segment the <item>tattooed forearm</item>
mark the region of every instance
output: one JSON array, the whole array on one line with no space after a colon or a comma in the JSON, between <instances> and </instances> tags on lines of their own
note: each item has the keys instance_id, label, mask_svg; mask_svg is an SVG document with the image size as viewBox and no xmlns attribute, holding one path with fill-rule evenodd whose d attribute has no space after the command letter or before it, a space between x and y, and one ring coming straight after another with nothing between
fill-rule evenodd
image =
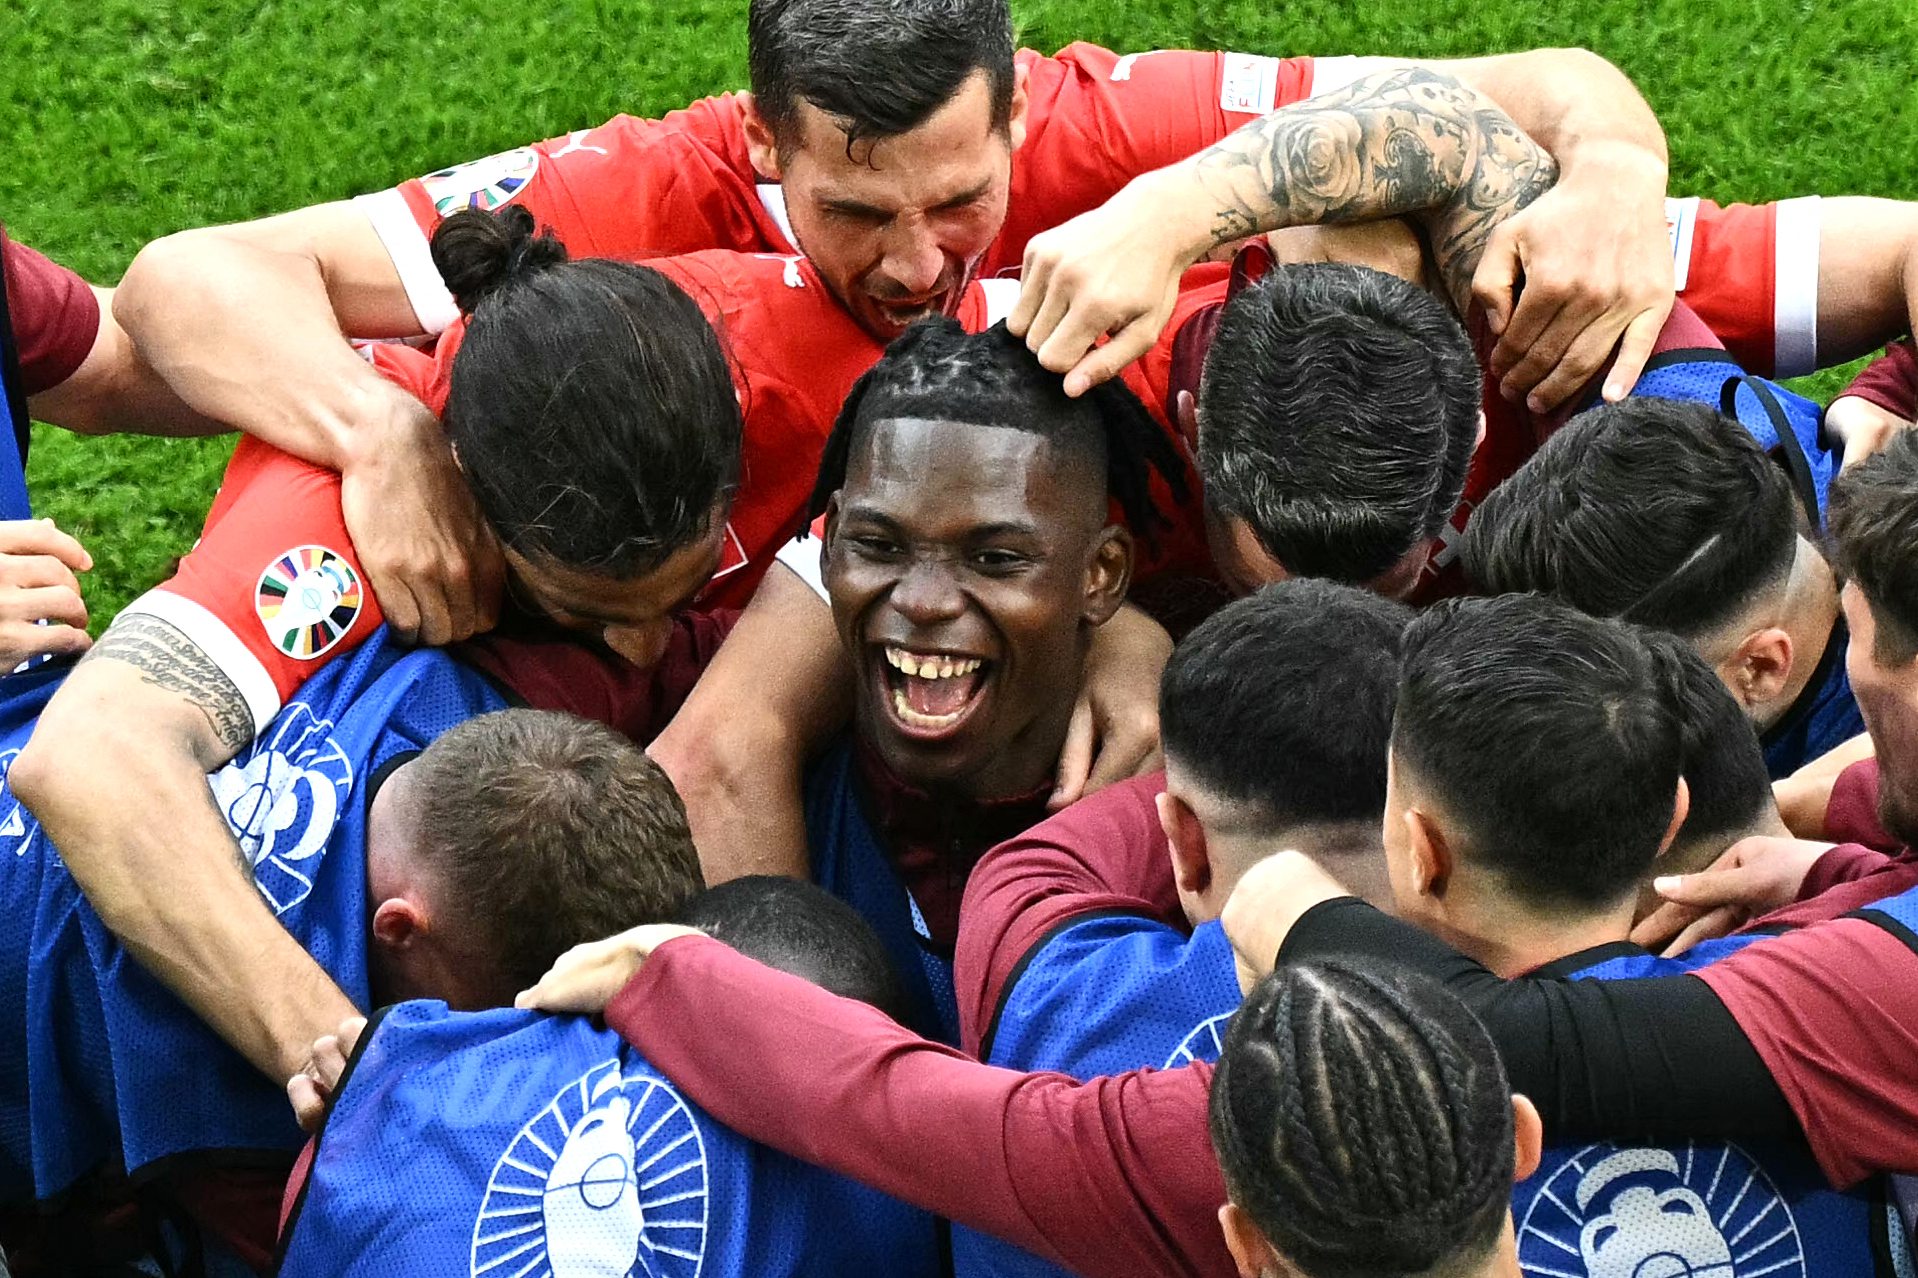
<instances>
[{"instance_id":1,"label":"tattooed forearm","mask_svg":"<svg viewBox=\"0 0 1918 1278\"><path fill-rule=\"evenodd\" d=\"M1436 257L1455 301L1463 301L1458 281L1470 281L1491 230L1551 186L1557 172L1551 158L1488 100L1448 75L1423 68L1401 68L1363 79L1341 90L1286 107L1235 132L1194 159L1197 178L1214 202L1213 237L1221 244L1258 232L1288 226L1415 215L1431 233Z\"/></svg>"},{"instance_id":2,"label":"tattooed forearm","mask_svg":"<svg viewBox=\"0 0 1918 1278\"><path fill-rule=\"evenodd\" d=\"M132 613L117 618L82 660L113 659L138 668L145 683L179 694L205 714L222 748L230 755L245 747L253 737L253 718L243 695L228 675L176 627L156 617Z\"/></svg>"}]
</instances>

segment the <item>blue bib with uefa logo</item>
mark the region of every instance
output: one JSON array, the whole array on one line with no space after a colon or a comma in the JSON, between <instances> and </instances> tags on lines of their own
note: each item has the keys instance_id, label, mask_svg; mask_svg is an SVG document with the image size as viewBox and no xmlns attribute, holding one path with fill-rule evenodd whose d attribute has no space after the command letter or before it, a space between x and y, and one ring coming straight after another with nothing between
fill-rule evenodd
<instances>
[{"instance_id":1,"label":"blue bib with uefa logo","mask_svg":"<svg viewBox=\"0 0 1918 1278\"><path fill-rule=\"evenodd\" d=\"M581 1019L515 1011L450 1014L440 1002L412 1002L393 1007L372 1025L321 1133L308 1180L284 1237L283 1278L352 1275L416 1278L788 1278L863 1274L931 1278L939 1272L937 1234L931 1216L858 1184L747 1141L695 1107L617 1035Z\"/></svg>"},{"instance_id":2,"label":"blue bib with uefa logo","mask_svg":"<svg viewBox=\"0 0 1918 1278\"><path fill-rule=\"evenodd\" d=\"M40 826L6 788L0 788L0 981L7 1024L0 1025L0 1203L52 1197L101 1161L120 1154L130 1174L173 1155L205 1150L295 1152L302 1139L280 1084L261 1075L131 958L93 912ZM438 651L407 651L383 642L383 631L348 656L325 666L291 699L251 746L207 780L263 897L280 921L357 1005L367 1006L364 824L370 784L389 764L417 752L447 728L508 703L485 677ZM0 770L12 763L69 667L58 663L0 681Z\"/></svg>"}]
</instances>

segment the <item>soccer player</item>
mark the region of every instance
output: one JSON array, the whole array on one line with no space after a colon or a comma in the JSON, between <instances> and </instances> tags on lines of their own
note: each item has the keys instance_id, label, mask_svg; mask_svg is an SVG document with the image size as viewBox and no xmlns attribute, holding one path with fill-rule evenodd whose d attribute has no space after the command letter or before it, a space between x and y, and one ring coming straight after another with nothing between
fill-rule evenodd
<instances>
[{"instance_id":1,"label":"soccer player","mask_svg":"<svg viewBox=\"0 0 1918 1278\"><path fill-rule=\"evenodd\" d=\"M534 1266L556 1278L643 1274L767 1278L873 1273L929 1278L941 1271L942 1249L930 1215L746 1141L708 1118L616 1034L580 1018L504 1012L462 1016L432 1002L383 1009L371 1022L352 1022L314 1054L328 1061L326 1089L333 1099L284 1231L283 1275L402 1275L419 1278ZM849 907L815 887L782 878L747 877L698 894L678 917L771 966L893 1016L899 1013L898 983L878 940Z\"/></svg>"},{"instance_id":2,"label":"soccer player","mask_svg":"<svg viewBox=\"0 0 1918 1278\"><path fill-rule=\"evenodd\" d=\"M1551 595L1597 616L1613 616L1677 633L1713 666L1763 734L1769 769L1781 778L1864 731L1845 673L1846 632L1839 605L1839 584L1819 549L1800 528L1804 516L1787 475L1739 423L1702 404L1636 398L1590 410L1563 428L1479 505L1466 531L1461 557L1466 575L1487 594L1533 591Z\"/></svg>"},{"instance_id":3,"label":"soccer player","mask_svg":"<svg viewBox=\"0 0 1918 1278\"><path fill-rule=\"evenodd\" d=\"M1294 1273L1304 1278L1340 1278L1354 1274L1438 1274L1490 1278L1516 1271L1518 1243L1511 1210L1512 1184L1532 1175L1541 1154L1539 1115L1524 1097L1512 1095L1492 1044L1469 1012L1432 982L1402 972L1328 962L1282 968L1252 989L1225 1042L1213 1085L1209 1127L1230 1198L1219 1219L1239 1274Z\"/></svg>"},{"instance_id":4,"label":"soccer player","mask_svg":"<svg viewBox=\"0 0 1918 1278\"><path fill-rule=\"evenodd\" d=\"M352 1002L283 928L249 881L235 836L206 798L205 777L256 744L301 687L358 658L356 650L380 634L379 613L342 522L339 478L249 439L238 449L203 536L171 581L130 604L52 698L7 776L14 793L55 843L93 910L132 953L270 1079L282 1080L302 1067L311 1042L351 1011ZM597 686L641 690L676 634L711 637L719 623L669 620L710 576L739 453L738 409L718 342L690 298L646 267L593 261L554 264L551 242L512 242L489 216L443 228L443 248L464 247L497 263L454 371L445 420L470 494L506 544L517 605L515 681L565 707ZM578 666L609 672L581 681Z\"/></svg>"},{"instance_id":5,"label":"soccer player","mask_svg":"<svg viewBox=\"0 0 1918 1278\"><path fill-rule=\"evenodd\" d=\"M355 1007L426 996L466 1009L504 1006L567 947L641 921L667 921L702 884L682 808L662 772L622 735L568 714L509 708L506 692L477 668L440 652L409 653L376 641L303 686L252 747L201 781L200 802L221 824L256 904ZM193 1211L252 1265L270 1260L278 1180L266 1184L263 1214L249 1200L263 1166L283 1175L301 1138L276 1081L262 1076L187 1005L166 990L104 924L65 865L65 851L7 789L0 791L8 853L0 867L0 970L9 1027L0 1056L0 1205L41 1204L50 1213L89 1172L111 1163ZM3 706L6 755L17 754L63 681L63 668L18 675ZM162 874L156 893L181 891Z\"/></svg>"},{"instance_id":6,"label":"soccer player","mask_svg":"<svg viewBox=\"0 0 1918 1278\"><path fill-rule=\"evenodd\" d=\"M1081 1079L1143 1067L1167 1067L1214 1056L1241 995L1231 953L1216 919L1242 873L1282 847L1308 849L1387 899L1379 841L1399 635L1411 614L1402 606L1350 587L1300 579L1227 604L1180 642L1166 668L1160 697L1167 771L1108 787L986 854L968 880L955 967L965 1050L988 1064L1023 1070L1057 1070ZM984 1235L960 1227L953 1232L954 1259L959 1273L1055 1273L1051 1266Z\"/></svg>"},{"instance_id":7,"label":"soccer player","mask_svg":"<svg viewBox=\"0 0 1918 1278\"><path fill-rule=\"evenodd\" d=\"M946 317L930 317L897 341L850 395L825 450L812 507L824 516L823 583L851 677L852 725L812 768L804 793L812 878L854 904L885 940L905 983L915 1026L955 1042L959 1031L950 968L966 877L985 850L1043 819L1092 635L1120 607L1132 570L1134 537L1149 541L1160 521L1149 500L1149 474L1183 485L1174 445L1123 386L1075 402L1002 326L971 336ZM1116 504L1126 525L1109 521L1108 503Z\"/></svg>"}]
</instances>

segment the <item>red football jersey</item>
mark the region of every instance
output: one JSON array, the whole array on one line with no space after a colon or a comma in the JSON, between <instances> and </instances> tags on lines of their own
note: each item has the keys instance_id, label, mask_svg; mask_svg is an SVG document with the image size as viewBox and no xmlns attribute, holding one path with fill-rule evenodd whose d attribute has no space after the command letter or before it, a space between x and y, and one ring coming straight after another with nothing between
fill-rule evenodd
<instances>
[{"instance_id":1,"label":"red football jersey","mask_svg":"<svg viewBox=\"0 0 1918 1278\"><path fill-rule=\"evenodd\" d=\"M734 94L705 99L654 122L621 115L599 126L448 168L358 199L395 262L422 326L437 333L458 316L428 253L427 237L442 218L459 208L524 204L577 255L637 260L716 248L785 254L796 253L779 185L762 181L750 163ZM1241 54L1168 50L1123 56L1081 42L1050 58L1022 49L1016 60L1027 73L1027 136L1013 157L1007 222L977 268L985 277L1019 267L1030 237L1101 204L1134 176L1185 158L1259 115L1313 93L1316 66L1326 84L1349 77L1348 59L1280 59Z\"/></svg>"},{"instance_id":2,"label":"red football jersey","mask_svg":"<svg viewBox=\"0 0 1918 1278\"><path fill-rule=\"evenodd\" d=\"M1720 205L1698 198L1667 200L1667 223L1672 236L1677 294L1714 333L1747 371L1766 376L1794 378L1817 368L1819 197L1809 196L1761 205Z\"/></svg>"}]
</instances>

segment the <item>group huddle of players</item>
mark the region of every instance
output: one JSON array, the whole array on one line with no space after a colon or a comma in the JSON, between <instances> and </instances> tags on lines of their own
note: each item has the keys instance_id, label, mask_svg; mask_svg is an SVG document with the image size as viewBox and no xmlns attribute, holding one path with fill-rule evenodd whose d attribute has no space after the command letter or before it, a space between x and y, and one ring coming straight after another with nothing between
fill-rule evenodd
<instances>
[{"instance_id":1,"label":"group huddle of players","mask_svg":"<svg viewBox=\"0 0 1918 1278\"><path fill-rule=\"evenodd\" d=\"M1663 134L1625 77L1593 55L1565 49L1444 63L1014 47L1005 0L752 0L751 86L652 121L624 117L340 203L156 240L109 291L6 243L0 361L19 446L0 468L0 809L0 1274L816 1275L1887 1275L1911 1273L1918 1087L1918 480L1918 209L1860 196L1741 206L1667 197ZM78 542L32 515L24 478L27 415L79 431L244 432L196 546L89 643ZM1771 382L1894 343L1830 406Z\"/></svg>"}]
</instances>

